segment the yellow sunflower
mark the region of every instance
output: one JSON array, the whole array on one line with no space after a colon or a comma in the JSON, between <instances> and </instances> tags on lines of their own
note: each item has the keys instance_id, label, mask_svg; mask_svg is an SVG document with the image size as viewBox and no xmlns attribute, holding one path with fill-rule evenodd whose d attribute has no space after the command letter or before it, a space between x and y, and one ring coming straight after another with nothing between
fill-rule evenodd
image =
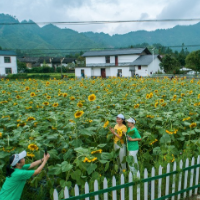
<instances>
[{"instance_id":1,"label":"yellow sunflower","mask_svg":"<svg viewBox=\"0 0 200 200\"><path fill-rule=\"evenodd\" d=\"M27 91L31 88L28 87L26 87L25 90Z\"/></svg>"},{"instance_id":2,"label":"yellow sunflower","mask_svg":"<svg viewBox=\"0 0 200 200\"><path fill-rule=\"evenodd\" d=\"M36 156L32 153L27 152L27 157L31 157L32 158Z\"/></svg>"},{"instance_id":3,"label":"yellow sunflower","mask_svg":"<svg viewBox=\"0 0 200 200\"><path fill-rule=\"evenodd\" d=\"M96 99L96 98L95 94L92 94L88 96L88 100L91 101L97 100Z\"/></svg>"},{"instance_id":4,"label":"yellow sunflower","mask_svg":"<svg viewBox=\"0 0 200 200\"><path fill-rule=\"evenodd\" d=\"M81 102L78 102L77 105L80 109L83 105Z\"/></svg>"},{"instance_id":5,"label":"yellow sunflower","mask_svg":"<svg viewBox=\"0 0 200 200\"><path fill-rule=\"evenodd\" d=\"M62 97L67 97L69 95L66 93L61 94L64 96Z\"/></svg>"},{"instance_id":6,"label":"yellow sunflower","mask_svg":"<svg viewBox=\"0 0 200 200\"><path fill-rule=\"evenodd\" d=\"M78 111L74 114L75 118L79 118L85 113L83 111Z\"/></svg>"},{"instance_id":7,"label":"yellow sunflower","mask_svg":"<svg viewBox=\"0 0 200 200\"><path fill-rule=\"evenodd\" d=\"M35 97L37 95L33 92L31 92L30 96L33 97Z\"/></svg>"},{"instance_id":8,"label":"yellow sunflower","mask_svg":"<svg viewBox=\"0 0 200 200\"><path fill-rule=\"evenodd\" d=\"M73 96L69 98L71 99L69 100L74 101L75 99L75 97Z\"/></svg>"},{"instance_id":9,"label":"yellow sunflower","mask_svg":"<svg viewBox=\"0 0 200 200\"><path fill-rule=\"evenodd\" d=\"M50 99L51 99L51 96L48 96L45 98Z\"/></svg>"},{"instance_id":10,"label":"yellow sunflower","mask_svg":"<svg viewBox=\"0 0 200 200\"><path fill-rule=\"evenodd\" d=\"M135 105L134 106L135 109L139 108L139 104L137 104Z\"/></svg>"},{"instance_id":11,"label":"yellow sunflower","mask_svg":"<svg viewBox=\"0 0 200 200\"><path fill-rule=\"evenodd\" d=\"M193 128L197 126L197 123L192 123L188 126L191 128Z\"/></svg>"},{"instance_id":12,"label":"yellow sunflower","mask_svg":"<svg viewBox=\"0 0 200 200\"><path fill-rule=\"evenodd\" d=\"M105 128L109 125L109 121L107 121L105 122L103 127Z\"/></svg>"},{"instance_id":13,"label":"yellow sunflower","mask_svg":"<svg viewBox=\"0 0 200 200\"><path fill-rule=\"evenodd\" d=\"M3 135L0 131L0 138L2 138L2 134Z\"/></svg>"},{"instance_id":14,"label":"yellow sunflower","mask_svg":"<svg viewBox=\"0 0 200 200\"><path fill-rule=\"evenodd\" d=\"M33 117L29 117L28 116L27 121L37 120Z\"/></svg>"},{"instance_id":15,"label":"yellow sunflower","mask_svg":"<svg viewBox=\"0 0 200 200\"><path fill-rule=\"evenodd\" d=\"M43 105L48 106L49 104L49 102L43 102Z\"/></svg>"},{"instance_id":16,"label":"yellow sunflower","mask_svg":"<svg viewBox=\"0 0 200 200\"><path fill-rule=\"evenodd\" d=\"M55 103L51 106L56 107L58 107L59 104L57 103Z\"/></svg>"},{"instance_id":17,"label":"yellow sunflower","mask_svg":"<svg viewBox=\"0 0 200 200\"><path fill-rule=\"evenodd\" d=\"M29 146L28 144L28 149L32 151L37 151L39 149L37 145L35 144L30 144Z\"/></svg>"}]
</instances>

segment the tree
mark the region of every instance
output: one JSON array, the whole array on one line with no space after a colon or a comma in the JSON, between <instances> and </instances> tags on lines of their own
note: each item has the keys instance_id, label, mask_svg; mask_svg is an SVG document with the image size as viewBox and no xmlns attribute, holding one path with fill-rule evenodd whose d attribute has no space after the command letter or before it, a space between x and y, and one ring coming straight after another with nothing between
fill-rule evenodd
<instances>
[{"instance_id":1,"label":"tree","mask_svg":"<svg viewBox=\"0 0 200 200\"><path fill-rule=\"evenodd\" d=\"M196 51L194 51L187 55L186 60L186 67L192 69L197 72L198 71L200 71L200 50Z\"/></svg>"},{"instance_id":2,"label":"tree","mask_svg":"<svg viewBox=\"0 0 200 200\"><path fill-rule=\"evenodd\" d=\"M165 73L176 73L176 71L180 69L181 65L179 61L173 56L169 54L165 55L162 59L162 62L160 64L161 69L163 69Z\"/></svg>"},{"instance_id":3,"label":"tree","mask_svg":"<svg viewBox=\"0 0 200 200\"><path fill-rule=\"evenodd\" d=\"M17 61L17 65L18 73L24 73L25 72L27 68L25 63L21 62L18 60Z\"/></svg>"}]
</instances>

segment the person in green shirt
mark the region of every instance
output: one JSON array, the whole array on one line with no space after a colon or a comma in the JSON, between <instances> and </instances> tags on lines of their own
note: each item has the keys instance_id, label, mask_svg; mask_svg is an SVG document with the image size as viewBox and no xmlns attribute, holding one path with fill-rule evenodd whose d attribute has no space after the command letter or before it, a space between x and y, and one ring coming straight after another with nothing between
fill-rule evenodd
<instances>
[{"instance_id":1,"label":"person in green shirt","mask_svg":"<svg viewBox=\"0 0 200 200\"><path fill-rule=\"evenodd\" d=\"M129 156L133 156L134 162L133 166L129 166L130 170L133 172L135 172L136 171L134 167L134 164L137 164L138 166L137 155L139 148L138 140L139 141L141 141L141 137L136 127L135 126L136 120L132 118L130 118L126 121L128 122L127 124L129 128L128 127L127 134L127 145L129 153Z\"/></svg>"},{"instance_id":2,"label":"person in green shirt","mask_svg":"<svg viewBox=\"0 0 200 200\"><path fill-rule=\"evenodd\" d=\"M34 162L30 164L25 164L26 151L20 152L22 153L12 155L10 158L9 163L6 169L6 179L0 191L0 200L20 200L23 189L26 183L26 180L30 179L33 176L39 174L44 167L48 160L50 156L49 154L45 155L44 153L44 158L40 160ZM38 165L41 164L36 170L27 170L33 168Z\"/></svg>"}]
</instances>

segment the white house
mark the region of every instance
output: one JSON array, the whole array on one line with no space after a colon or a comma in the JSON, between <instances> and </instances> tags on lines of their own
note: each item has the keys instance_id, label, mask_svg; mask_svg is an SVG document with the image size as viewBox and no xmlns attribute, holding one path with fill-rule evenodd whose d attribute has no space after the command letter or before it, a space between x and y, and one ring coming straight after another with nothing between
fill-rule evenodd
<instances>
[{"instance_id":1,"label":"white house","mask_svg":"<svg viewBox=\"0 0 200 200\"><path fill-rule=\"evenodd\" d=\"M78 67L80 66L75 67L75 76L78 77L86 76L89 77L106 77L115 76L132 77L135 75L144 76L148 76L153 74L161 70L159 65L161 61L160 55L152 55L150 51L146 48L131 48L129 49L118 49L112 50L94 51L90 51L83 54L83 57L85 57L86 63L85 67Z\"/></svg>"},{"instance_id":2,"label":"white house","mask_svg":"<svg viewBox=\"0 0 200 200\"><path fill-rule=\"evenodd\" d=\"M0 75L15 74L17 73L17 60L16 53L13 51L8 51L0 50Z\"/></svg>"}]
</instances>

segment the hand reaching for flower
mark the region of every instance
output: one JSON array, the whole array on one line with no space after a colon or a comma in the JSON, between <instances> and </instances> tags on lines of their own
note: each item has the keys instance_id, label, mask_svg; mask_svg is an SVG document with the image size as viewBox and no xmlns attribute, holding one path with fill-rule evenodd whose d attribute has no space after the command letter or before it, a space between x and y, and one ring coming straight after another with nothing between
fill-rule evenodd
<instances>
[{"instance_id":1,"label":"hand reaching for flower","mask_svg":"<svg viewBox=\"0 0 200 200\"><path fill-rule=\"evenodd\" d=\"M115 132L114 128L111 128L110 126L109 130L114 134L115 134Z\"/></svg>"}]
</instances>

